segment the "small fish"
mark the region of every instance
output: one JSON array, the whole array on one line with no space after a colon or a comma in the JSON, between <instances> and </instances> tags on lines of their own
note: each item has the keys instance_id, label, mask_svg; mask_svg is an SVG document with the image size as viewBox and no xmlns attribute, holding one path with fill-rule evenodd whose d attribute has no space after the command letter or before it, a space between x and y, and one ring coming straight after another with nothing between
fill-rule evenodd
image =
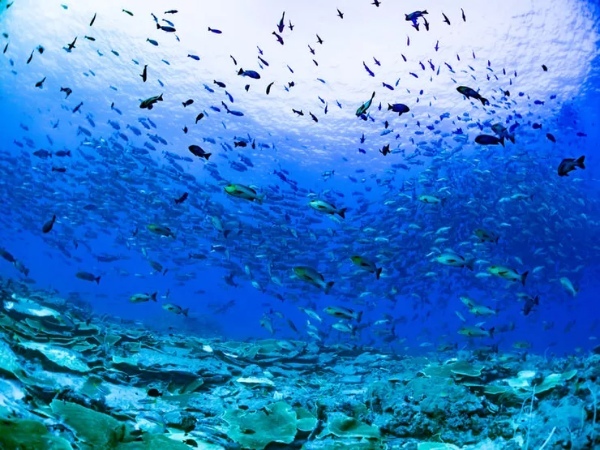
<instances>
[{"instance_id":1,"label":"small fish","mask_svg":"<svg viewBox=\"0 0 600 450\"><path fill-rule=\"evenodd\" d=\"M408 14L405 14L405 20L408 21L416 22L417 19L424 16L425 15L429 13L425 10L421 11L416 11L412 13Z\"/></svg>"},{"instance_id":2,"label":"small fish","mask_svg":"<svg viewBox=\"0 0 600 450\"><path fill-rule=\"evenodd\" d=\"M95 42L96 39L93 37L85 35L84 37L85 39L90 41Z\"/></svg>"},{"instance_id":3,"label":"small fish","mask_svg":"<svg viewBox=\"0 0 600 450\"><path fill-rule=\"evenodd\" d=\"M520 275L516 270L502 266L491 266L486 270L491 274L510 281L520 281L524 287L529 272L527 270Z\"/></svg>"},{"instance_id":4,"label":"small fish","mask_svg":"<svg viewBox=\"0 0 600 450\"><path fill-rule=\"evenodd\" d=\"M324 41L322 40L318 34L316 34L317 39L317 43L322 45Z\"/></svg>"},{"instance_id":5,"label":"small fish","mask_svg":"<svg viewBox=\"0 0 600 450\"><path fill-rule=\"evenodd\" d=\"M372 94L371 98L358 108L356 112L356 116L360 116L364 114L370 107L375 96L375 90Z\"/></svg>"},{"instance_id":6,"label":"small fish","mask_svg":"<svg viewBox=\"0 0 600 450\"><path fill-rule=\"evenodd\" d=\"M254 79L260 79L260 74L257 72L253 70L246 70L246 71L241 68L240 68L238 72L238 75L251 78Z\"/></svg>"},{"instance_id":7,"label":"small fish","mask_svg":"<svg viewBox=\"0 0 600 450\"><path fill-rule=\"evenodd\" d=\"M315 269L311 267L305 266L297 266L293 268L294 274L301 280L311 284L322 289L327 295L335 283L333 281L326 282L323 275Z\"/></svg>"},{"instance_id":8,"label":"small fish","mask_svg":"<svg viewBox=\"0 0 600 450\"><path fill-rule=\"evenodd\" d=\"M577 295L578 291L573 285L571 281L566 277L561 277L559 280L564 289L570 294L574 297Z\"/></svg>"},{"instance_id":9,"label":"small fish","mask_svg":"<svg viewBox=\"0 0 600 450\"><path fill-rule=\"evenodd\" d=\"M143 82L146 82L147 78L147 65L144 65L144 67L141 75L139 76L142 78Z\"/></svg>"},{"instance_id":10,"label":"small fish","mask_svg":"<svg viewBox=\"0 0 600 450\"><path fill-rule=\"evenodd\" d=\"M40 89L43 88L43 83L45 82L46 78L45 76L42 80L38 81L35 85L35 87L40 88Z\"/></svg>"},{"instance_id":11,"label":"small fish","mask_svg":"<svg viewBox=\"0 0 600 450\"><path fill-rule=\"evenodd\" d=\"M185 309L180 306L174 304L168 303L166 303L161 307L165 310L173 313L179 315L184 315L182 316L188 317L189 308L185 308Z\"/></svg>"},{"instance_id":12,"label":"small fish","mask_svg":"<svg viewBox=\"0 0 600 450\"><path fill-rule=\"evenodd\" d=\"M62 86L60 89L60 92L64 92L66 95L65 99L66 98L67 98L71 95L72 91L73 90L68 87L64 88Z\"/></svg>"},{"instance_id":13,"label":"small fish","mask_svg":"<svg viewBox=\"0 0 600 450\"><path fill-rule=\"evenodd\" d=\"M76 277L82 280L95 282L99 284L101 277L99 276L95 276L95 275L88 272L81 271L76 273Z\"/></svg>"},{"instance_id":14,"label":"small fish","mask_svg":"<svg viewBox=\"0 0 600 450\"><path fill-rule=\"evenodd\" d=\"M162 93L158 96L154 96L142 101L140 104L140 108L142 109L146 109L150 110L153 109L153 105L159 101L163 101L163 95Z\"/></svg>"},{"instance_id":15,"label":"small fish","mask_svg":"<svg viewBox=\"0 0 600 450\"><path fill-rule=\"evenodd\" d=\"M147 38L146 42L148 42L155 46L158 46L159 45L157 41L152 39Z\"/></svg>"},{"instance_id":16,"label":"small fish","mask_svg":"<svg viewBox=\"0 0 600 450\"><path fill-rule=\"evenodd\" d=\"M363 65L368 74L372 77L376 77L375 76L374 72L371 71L364 61L363 60Z\"/></svg>"},{"instance_id":17,"label":"small fish","mask_svg":"<svg viewBox=\"0 0 600 450\"><path fill-rule=\"evenodd\" d=\"M562 160L558 167L558 175L562 177L563 176L568 176L569 173L574 170L578 167L581 169L585 169L584 161L586 160L584 155L576 159L572 158L566 158Z\"/></svg>"},{"instance_id":18,"label":"small fish","mask_svg":"<svg viewBox=\"0 0 600 450\"><path fill-rule=\"evenodd\" d=\"M154 224L147 224L147 229L152 232L161 236L176 238L175 234L172 232L170 228L165 226Z\"/></svg>"},{"instance_id":19,"label":"small fish","mask_svg":"<svg viewBox=\"0 0 600 450\"><path fill-rule=\"evenodd\" d=\"M499 137L483 134L479 135L475 138L475 142L481 145L496 145L500 144L500 145L504 146L504 137L498 138Z\"/></svg>"},{"instance_id":20,"label":"small fish","mask_svg":"<svg viewBox=\"0 0 600 450\"><path fill-rule=\"evenodd\" d=\"M282 14L282 16L277 26L279 33L282 33L285 27L284 20L285 14L285 10Z\"/></svg>"},{"instance_id":21,"label":"small fish","mask_svg":"<svg viewBox=\"0 0 600 450\"><path fill-rule=\"evenodd\" d=\"M451 25L450 21L446 15L442 12L442 15L444 19L442 20L449 25Z\"/></svg>"},{"instance_id":22,"label":"small fish","mask_svg":"<svg viewBox=\"0 0 600 450\"><path fill-rule=\"evenodd\" d=\"M497 234L493 232L483 229L479 228L474 230L474 234L479 238L481 242L489 242L498 243L500 236Z\"/></svg>"},{"instance_id":23,"label":"small fish","mask_svg":"<svg viewBox=\"0 0 600 450\"><path fill-rule=\"evenodd\" d=\"M389 144L385 144L382 149L378 151L384 156L385 156L391 153L390 146Z\"/></svg>"},{"instance_id":24,"label":"small fish","mask_svg":"<svg viewBox=\"0 0 600 450\"><path fill-rule=\"evenodd\" d=\"M522 310L523 314L526 316L530 314L534 307L539 305L539 296L531 297L527 296Z\"/></svg>"},{"instance_id":25,"label":"small fish","mask_svg":"<svg viewBox=\"0 0 600 450\"><path fill-rule=\"evenodd\" d=\"M463 8L461 8L462 18L465 23L466 21L466 16L464 12Z\"/></svg>"},{"instance_id":26,"label":"small fish","mask_svg":"<svg viewBox=\"0 0 600 450\"><path fill-rule=\"evenodd\" d=\"M131 11L123 9L122 8L122 12L123 12L131 16L135 16L134 15Z\"/></svg>"},{"instance_id":27,"label":"small fish","mask_svg":"<svg viewBox=\"0 0 600 450\"><path fill-rule=\"evenodd\" d=\"M253 201L261 205L264 199L264 194L259 195L256 190L250 187L239 184L228 184L224 189L227 194L234 197L241 198L246 200Z\"/></svg>"},{"instance_id":28,"label":"small fish","mask_svg":"<svg viewBox=\"0 0 600 450\"><path fill-rule=\"evenodd\" d=\"M183 107L186 107L191 105L195 102L194 101L193 99L189 99L183 102L182 103Z\"/></svg>"},{"instance_id":29,"label":"small fish","mask_svg":"<svg viewBox=\"0 0 600 450\"><path fill-rule=\"evenodd\" d=\"M347 208L343 208L339 209L332 204L323 200L313 200L309 202L309 206L314 209L322 213L332 215L336 214L345 219L345 215Z\"/></svg>"},{"instance_id":30,"label":"small fish","mask_svg":"<svg viewBox=\"0 0 600 450\"><path fill-rule=\"evenodd\" d=\"M134 294L130 296L129 301L132 303L142 303L150 301L152 301L156 302L157 300L157 292L155 292L151 294L142 293Z\"/></svg>"},{"instance_id":31,"label":"small fish","mask_svg":"<svg viewBox=\"0 0 600 450\"><path fill-rule=\"evenodd\" d=\"M377 268L375 263L361 256L356 255L351 257L352 262L359 267L364 270L370 273L374 273L378 281L382 272L382 268Z\"/></svg>"},{"instance_id":32,"label":"small fish","mask_svg":"<svg viewBox=\"0 0 600 450\"><path fill-rule=\"evenodd\" d=\"M156 25L158 30L159 29L162 30L166 32L176 32L176 30L174 27L170 26L164 26L157 23Z\"/></svg>"},{"instance_id":33,"label":"small fish","mask_svg":"<svg viewBox=\"0 0 600 450\"><path fill-rule=\"evenodd\" d=\"M399 103L395 104L388 104L388 110L398 113L399 116L410 111L410 109L407 105Z\"/></svg>"},{"instance_id":34,"label":"small fish","mask_svg":"<svg viewBox=\"0 0 600 450\"><path fill-rule=\"evenodd\" d=\"M267 86L266 90L266 94L269 95L272 85L273 87L274 82L272 82Z\"/></svg>"},{"instance_id":35,"label":"small fish","mask_svg":"<svg viewBox=\"0 0 600 450\"><path fill-rule=\"evenodd\" d=\"M94 25L97 15L97 13L95 13L89 24L90 27Z\"/></svg>"},{"instance_id":36,"label":"small fish","mask_svg":"<svg viewBox=\"0 0 600 450\"><path fill-rule=\"evenodd\" d=\"M276 38L278 42L282 45L284 45L284 43L283 39L279 34L274 31L272 33Z\"/></svg>"},{"instance_id":37,"label":"small fish","mask_svg":"<svg viewBox=\"0 0 600 450\"><path fill-rule=\"evenodd\" d=\"M198 121L200 121L205 116L204 113L199 113L196 117L195 122L197 125Z\"/></svg>"},{"instance_id":38,"label":"small fish","mask_svg":"<svg viewBox=\"0 0 600 450\"><path fill-rule=\"evenodd\" d=\"M468 98L473 98L481 101L481 102L485 107L485 105L489 105L489 101L481 96L478 92L469 87L464 86L460 86L456 88L458 92L459 92Z\"/></svg>"},{"instance_id":39,"label":"small fish","mask_svg":"<svg viewBox=\"0 0 600 450\"><path fill-rule=\"evenodd\" d=\"M441 264L449 266L463 268L465 267L472 271L474 267L473 266L474 262L473 258L468 260L461 255L451 252L446 252L436 256L435 260Z\"/></svg>"},{"instance_id":40,"label":"small fish","mask_svg":"<svg viewBox=\"0 0 600 450\"><path fill-rule=\"evenodd\" d=\"M167 12L166 10L164 14L174 14L178 13L178 10L168 10Z\"/></svg>"},{"instance_id":41,"label":"small fish","mask_svg":"<svg viewBox=\"0 0 600 450\"><path fill-rule=\"evenodd\" d=\"M184 192L179 198L175 199L174 200L175 204L177 204L178 205L183 203L188 197L188 192Z\"/></svg>"},{"instance_id":42,"label":"small fish","mask_svg":"<svg viewBox=\"0 0 600 450\"><path fill-rule=\"evenodd\" d=\"M203 150L200 146L196 145L190 145L188 148L191 153L196 156L208 160L212 154L213 153L208 153Z\"/></svg>"},{"instance_id":43,"label":"small fish","mask_svg":"<svg viewBox=\"0 0 600 450\"><path fill-rule=\"evenodd\" d=\"M323 310L326 313L332 316L340 319L351 320L355 320L360 323L362 316L362 312L357 312L349 308L338 306L335 307L328 307Z\"/></svg>"},{"instance_id":44,"label":"small fish","mask_svg":"<svg viewBox=\"0 0 600 450\"><path fill-rule=\"evenodd\" d=\"M199 61L200 59L200 57L196 55L190 54L189 54L186 56L194 60Z\"/></svg>"},{"instance_id":45,"label":"small fish","mask_svg":"<svg viewBox=\"0 0 600 450\"><path fill-rule=\"evenodd\" d=\"M45 233L49 233L52 229L56 220L56 215L53 215L51 219L45 223L44 224L42 228L42 232Z\"/></svg>"},{"instance_id":46,"label":"small fish","mask_svg":"<svg viewBox=\"0 0 600 450\"><path fill-rule=\"evenodd\" d=\"M303 116L304 114L302 110L299 110L299 111L292 108L293 113L294 113L300 116Z\"/></svg>"},{"instance_id":47,"label":"small fish","mask_svg":"<svg viewBox=\"0 0 600 450\"><path fill-rule=\"evenodd\" d=\"M210 27L208 27L208 31L216 34L222 34L222 31L217 29L214 29Z\"/></svg>"},{"instance_id":48,"label":"small fish","mask_svg":"<svg viewBox=\"0 0 600 450\"><path fill-rule=\"evenodd\" d=\"M543 66L541 66L544 72L547 72L548 70L547 66L543 64L541 65Z\"/></svg>"},{"instance_id":49,"label":"small fish","mask_svg":"<svg viewBox=\"0 0 600 450\"><path fill-rule=\"evenodd\" d=\"M556 143L556 138L551 133L547 133L546 135L547 139L554 143Z\"/></svg>"}]
</instances>

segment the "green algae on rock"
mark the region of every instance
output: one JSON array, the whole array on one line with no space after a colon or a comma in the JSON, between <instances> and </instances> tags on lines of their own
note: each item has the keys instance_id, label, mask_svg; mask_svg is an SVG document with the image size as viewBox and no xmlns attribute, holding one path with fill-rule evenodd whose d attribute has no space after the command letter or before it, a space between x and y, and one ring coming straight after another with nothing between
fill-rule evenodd
<instances>
[{"instance_id":1,"label":"green algae on rock","mask_svg":"<svg viewBox=\"0 0 600 450\"><path fill-rule=\"evenodd\" d=\"M62 438L55 436L40 422L32 420L0 420L0 448L4 449L43 450L72 450L72 446L69 442Z\"/></svg>"}]
</instances>

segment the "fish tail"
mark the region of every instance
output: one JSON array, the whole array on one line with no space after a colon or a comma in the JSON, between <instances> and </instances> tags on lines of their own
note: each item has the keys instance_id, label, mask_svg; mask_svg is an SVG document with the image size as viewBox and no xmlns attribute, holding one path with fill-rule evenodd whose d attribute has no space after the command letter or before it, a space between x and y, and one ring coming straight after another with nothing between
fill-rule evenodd
<instances>
[{"instance_id":1,"label":"fish tail","mask_svg":"<svg viewBox=\"0 0 600 450\"><path fill-rule=\"evenodd\" d=\"M422 14L428 14L427 10L425 10L420 13Z\"/></svg>"},{"instance_id":2,"label":"fish tail","mask_svg":"<svg viewBox=\"0 0 600 450\"><path fill-rule=\"evenodd\" d=\"M469 259L471 260L467 260L464 265L466 267L470 270L473 271L474 269L474 264L475 260L473 259Z\"/></svg>"},{"instance_id":3,"label":"fish tail","mask_svg":"<svg viewBox=\"0 0 600 450\"><path fill-rule=\"evenodd\" d=\"M371 100L374 98L376 93L375 92L374 90L372 94Z\"/></svg>"},{"instance_id":4,"label":"fish tail","mask_svg":"<svg viewBox=\"0 0 600 450\"><path fill-rule=\"evenodd\" d=\"M213 154L211 153L206 153L204 156L206 160L209 160L209 157Z\"/></svg>"},{"instance_id":5,"label":"fish tail","mask_svg":"<svg viewBox=\"0 0 600 450\"><path fill-rule=\"evenodd\" d=\"M186 317L188 317L189 308L184 309L182 310L182 314Z\"/></svg>"},{"instance_id":6,"label":"fish tail","mask_svg":"<svg viewBox=\"0 0 600 450\"><path fill-rule=\"evenodd\" d=\"M511 134L506 137L509 139L514 145L515 143L515 135L513 134Z\"/></svg>"},{"instance_id":7,"label":"fish tail","mask_svg":"<svg viewBox=\"0 0 600 450\"><path fill-rule=\"evenodd\" d=\"M156 25L158 30L159 29L161 28L159 24L157 23Z\"/></svg>"},{"instance_id":8,"label":"fish tail","mask_svg":"<svg viewBox=\"0 0 600 450\"><path fill-rule=\"evenodd\" d=\"M159 101L163 101L163 94L162 92L158 98Z\"/></svg>"},{"instance_id":9,"label":"fish tail","mask_svg":"<svg viewBox=\"0 0 600 450\"><path fill-rule=\"evenodd\" d=\"M388 103L388 110L391 110L392 109L392 105Z\"/></svg>"},{"instance_id":10,"label":"fish tail","mask_svg":"<svg viewBox=\"0 0 600 450\"><path fill-rule=\"evenodd\" d=\"M521 280L523 287L525 284L526 280L529 273L529 271L525 271L521 276Z\"/></svg>"},{"instance_id":11,"label":"fish tail","mask_svg":"<svg viewBox=\"0 0 600 450\"><path fill-rule=\"evenodd\" d=\"M345 215L347 208L343 208L337 211L337 212L339 216L345 219Z\"/></svg>"},{"instance_id":12,"label":"fish tail","mask_svg":"<svg viewBox=\"0 0 600 450\"><path fill-rule=\"evenodd\" d=\"M376 279L379 280L380 278L381 272L382 274L382 268L377 268L376 271Z\"/></svg>"},{"instance_id":13,"label":"fish tail","mask_svg":"<svg viewBox=\"0 0 600 450\"><path fill-rule=\"evenodd\" d=\"M359 311L356 316L356 321L359 322L361 321L363 313L363 311Z\"/></svg>"},{"instance_id":14,"label":"fish tail","mask_svg":"<svg viewBox=\"0 0 600 450\"><path fill-rule=\"evenodd\" d=\"M575 161L576 165L582 169L585 169L584 160L585 160L585 156L583 155L580 157Z\"/></svg>"},{"instance_id":15,"label":"fish tail","mask_svg":"<svg viewBox=\"0 0 600 450\"><path fill-rule=\"evenodd\" d=\"M499 141L504 148L505 145L505 139L503 135L499 140Z\"/></svg>"},{"instance_id":16,"label":"fish tail","mask_svg":"<svg viewBox=\"0 0 600 450\"><path fill-rule=\"evenodd\" d=\"M493 338L494 336L495 327L491 327L488 331L489 331L490 337Z\"/></svg>"},{"instance_id":17,"label":"fish tail","mask_svg":"<svg viewBox=\"0 0 600 450\"><path fill-rule=\"evenodd\" d=\"M488 99L484 98L480 96L479 98L483 106L489 105L489 103Z\"/></svg>"},{"instance_id":18,"label":"fish tail","mask_svg":"<svg viewBox=\"0 0 600 450\"><path fill-rule=\"evenodd\" d=\"M157 292L155 292L151 294L150 299L155 302L157 301Z\"/></svg>"},{"instance_id":19,"label":"fish tail","mask_svg":"<svg viewBox=\"0 0 600 450\"><path fill-rule=\"evenodd\" d=\"M95 278L96 283L99 284L101 277L99 276Z\"/></svg>"},{"instance_id":20,"label":"fish tail","mask_svg":"<svg viewBox=\"0 0 600 450\"><path fill-rule=\"evenodd\" d=\"M232 230L223 230L223 235L226 239L227 238L231 231Z\"/></svg>"},{"instance_id":21,"label":"fish tail","mask_svg":"<svg viewBox=\"0 0 600 450\"><path fill-rule=\"evenodd\" d=\"M330 290L333 286L335 282L333 281L329 281L331 282L326 283L325 290L325 294L328 294Z\"/></svg>"},{"instance_id":22,"label":"fish tail","mask_svg":"<svg viewBox=\"0 0 600 450\"><path fill-rule=\"evenodd\" d=\"M262 204L265 196L266 195L263 194L259 195L255 197L255 201L259 204Z\"/></svg>"},{"instance_id":23,"label":"fish tail","mask_svg":"<svg viewBox=\"0 0 600 450\"><path fill-rule=\"evenodd\" d=\"M242 75L244 71L243 70L241 67L238 72L238 75Z\"/></svg>"}]
</instances>

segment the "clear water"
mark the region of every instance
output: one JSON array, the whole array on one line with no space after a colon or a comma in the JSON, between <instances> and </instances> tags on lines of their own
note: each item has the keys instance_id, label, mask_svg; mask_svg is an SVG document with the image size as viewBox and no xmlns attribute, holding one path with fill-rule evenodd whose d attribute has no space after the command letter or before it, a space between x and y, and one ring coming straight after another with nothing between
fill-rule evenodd
<instances>
[{"instance_id":1,"label":"clear water","mask_svg":"<svg viewBox=\"0 0 600 450\"><path fill-rule=\"evenodd\" d=\"M0 58L1 246L29 269L28 277L7 260L0 260L0 275L90 303L94 312L143 321L147 326L235 339L270 337L260 319L271 321L276 337L315 340L307 334L307 319L317 328L322 344L347 343L413 353L443 344L474 347L495 343L507 350L523 340L536 352L568 353L597 346L600 278L599 124L599 77L598 38L600 11L596 2L568 0L521 2L440 1L428 6L429 32L420 17L418 32L403 16L422 7L421 2L344 2L341 20L333 3L309 2L96 2L17 0L9 8L1 1L1 47L9 46ZM339 320L322 312L327 306L343 306L363 313L352 334L331 328ZM497 123L514 128L515 143L485 147L474 142L479 134L496 136L490 125ZM311 266L335 283L330 293L294 277L294 266ZM230 182L254 187L265 198L262 204L228 196L223 189ZM489 275L491 264L529 272L525 286ZM447 249L476 262L472 270L440 264L434 259ZM345 219L315 211L308 203L317 198L347 209ZM585 167L560 178L556 171L562 159L585 155ZM474 317L460 300L463 295L498 312L490 317ZM382 268L381 280L351 263L350 256L361 255ZM494 330L494 338L473 339L457 334L463 325ZM455 88L463 84L476 90L491 103L465 99ZM539 295L539 304L526 316L518 294ZM473 231L480 227L499 235L499 242L479 242ZM131 294L158 292L158 302L129 303ZM153 223L171 228L176 238L158 236L146 228ZM209 163L187 151L193 143L212 153ZM166 301L190 310L187 318L162 309ZM355 112L373 93L377 93L363 121ZM400 116L387 109L391 103L405 103L411 111ZM152 110L140 109L141 100L163 94ZM273 34L284 10L283 46ZM81 270L102 278L98 284L75 277ZM170 19L177 32L157 30L152 12L164 27ZM260 80L237 75L240 68L258 71ZM313 308L324 320L320 324L298 308ZM422 194L444 199L442 204L424 204ZM41 228L55 214L54 228L45 235ZM573 296L559 279L566 277L578 292ZM37 150L51 151L53 157L36 157ZM229 235L214 229L217 218ZM59 150L70 150L71 156L57 157ZM77 36L73 51L63 49ZM228 114L222 104L244 115ZM161 264L163 271L151 267L150 260ZM147 82L139 76L147 64ZM68 99L60 87L73 89ZM186 191L187 201L174 203ZM379 152L389 144L391 155ZM235 286L225 283L232 274Z\"/></svg>"}]
</instances>

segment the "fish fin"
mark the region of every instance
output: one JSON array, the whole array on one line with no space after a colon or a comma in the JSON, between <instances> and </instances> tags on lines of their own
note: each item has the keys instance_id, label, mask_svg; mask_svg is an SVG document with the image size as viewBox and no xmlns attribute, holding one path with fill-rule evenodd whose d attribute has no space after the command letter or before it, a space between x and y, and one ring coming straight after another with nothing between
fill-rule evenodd
<instances>
[{"instance_id":1,"label":"fish fin","mask_svg":"<svg viewBox=\"0 0 600 450\"><path fill-rule=\"evenodd\" d=\"M158 98L159 101L163 101L163 94L162 92Z\"/></svg>"},{"instance_id":2,"label":"fish fin","mask_svg":"<svg viewBox=\"0 0 600 450\"><path fill-rule=\"evenodd\" d=\"M505 145L505 139L503 135L499 140L499 141L504 148Z\"/></svg>"},{"instance_id":3,"label":"fish fin","mask_svg":"<svg viewBox=\"0 0 600 450\"><path fill-rule=\"evenodd\" d=\"M155 302L157 301L157 292L155 292L151 294L150 299Z\"/></svg>"},{"instance_id":4,"label":"fish fin","mask_svg":"<svg viewBox=\"0 0 600 450\"><path fill-rule=\"evenodd\" d=\"M521 280L523 287L525 284L526 280L529 273L529 271L525 271L521 276Z\"/></svg>"},{"instance_id":5,"label":"fish fin","mask_svg":"<svg viewBox=\"0 0 600 450\"><path fill-rule=\"evenodd\" d=\"M515 135L513 134L509 135L507 137L514 145L515 143Z\"/></svg>"},{"instance_id":6,"label":"fish fin","mask_svg":"<svg viewBox=\"0 0 600 450\"><path fill-rule=\"evenodd\" d=\"M326 283L325 292L325 294L328 294L330 290L333 286L335 282L333 281L329 281L331 282Z\"/></svg>"},{"instance_id":7,"label":"fish fin","mask_svg":"<svg viewBox=\"0 0 600 450\"><path fill-rule=\"evenodd\" d=\"M379 280L380 278L380 276L382 272L382 268L378 268L377 270L376 268L376 279Z\"/></svg>"},{"instance_id":8,"label":"fish fin","mask_svg":"<svg viewBox=\"0 0 600 450\"><path fill-rule=\"evenodd\" d=\"M99 276L95 278L96 283L99 284L101 277Z\"/></svg>"},{"instance_id":9,"label":"fish fin","mask_svg":"<svg viewBox=\"0 0 600 450\"><path fill-rule=\"evenodd\" d=\"M585 156L584 155L580 157L575 161L576 165L582 169L585 169L584 160L585 160Z\"/></svg>"},{"instance_id":10,"label":"fish fin","mask_svg":"<svg viewBox=\"0 0 600 450\"><path fill-rule=\"evenodd\" d=\"M347 208L343 208L337 211L337 212L339 216L345 219L345 215Z\"/></svg>"},{"instance_id":11,"label":"fish fin","mask_svg":"<svg viewBox=\"0 0 600 450\"><path fill-rule=\"evenodd\" d=\"M364 311L359 311L357 314L357 319L356 317L357 322L360 322L362 318L363 312Z\"/></svg>"}]
</instances>

